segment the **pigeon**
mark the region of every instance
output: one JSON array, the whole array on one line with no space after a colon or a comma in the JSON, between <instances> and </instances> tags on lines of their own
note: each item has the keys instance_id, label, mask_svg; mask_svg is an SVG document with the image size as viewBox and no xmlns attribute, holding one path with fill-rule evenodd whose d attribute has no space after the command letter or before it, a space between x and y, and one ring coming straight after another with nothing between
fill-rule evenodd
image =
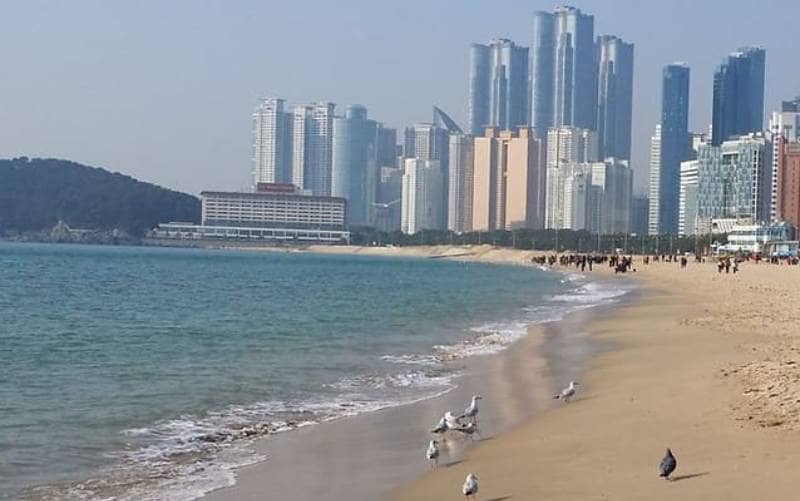
<instances>
[{"instance_id":1,"label":"pigeon","mask_svg":"<svg viewBox=\"0 0 800 501\"><path fill-rule=\"evenodd\" d=\"M569 402L576 392L576 387L580 384L574 381L571 381L568 387L561 390L560 394L554 395L553 398L556 399L562 399L565 403L569 403Z\"/></svg>"},{"instance_id":2,"label":"pigeon","mask_svg":"<svg viewBox=\"0 0 800 501\"><path fill-rule=\"evenodd\" d=\"M471 498L474 499L478 491L478 478L473 473L468 474L462 487L462 492L467 500Z\"/></svg>"},{"instance_id":3,"label":"pigeon","mask_svg":"<svg viewBox=\"0 0 800 501\"><path fill-rule=\"evenodd\" d=\"M483 398L479 395L474 395L471 400L470 404L465 410L463 417L468 418L473 422L477 422L477 416L479 412L478 402L477 401Z\"/></svg>"},{"instance_id":4,"label":"pigeon","mask_svg":"<svg viewBox=\"0 0 800 501\"><path fill-rule=\"evenodd\" d=\"M432 466L434 467L438 466L438 459L440 453L437 440L430 440L428 448L426 454L427 459L433 462Z\"/></svg>"},{"instance_id":5,"label":"pigeon","mask_svg":"<svg viewBox=\"0 0 800 501\"><path fill-rule=\"evenodd\" d=\"M668 447L666 454L661 461L659 468L660 470L660 476L668 480L671 473L673 473L677 466L677 461L669 448Z\"/></svg>"},{"instance_id":6,"label":"pigeon","mask_svg":"<svg viewBox=\"0 0 800 501\"><path fill-rule=\"evenodd\" d=\"M446 417L442 417L437 424L431 431L431 433L442 435L448 431L449 427L445 418Z\"/></svg>"}]
</instances>

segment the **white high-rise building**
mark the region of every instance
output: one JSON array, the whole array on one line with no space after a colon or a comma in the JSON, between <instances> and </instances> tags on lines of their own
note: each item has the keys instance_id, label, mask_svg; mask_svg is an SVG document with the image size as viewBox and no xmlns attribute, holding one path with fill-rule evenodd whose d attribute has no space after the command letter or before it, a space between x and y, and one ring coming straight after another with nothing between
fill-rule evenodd
<instances>
[{"instance_id":1,"label":"white high-rise building","mask_svg":"<svg viewBox=\"0 0 800 501\"><path fill-rule=\"evenodd\" d=\"M290 140L291 134L289 116L284 110L285 101L276 97L261 100L252 115L253 125L252 177L254 190L258 183L284 183L289 182L291 157Z\"/></svg>"},{"instance_id":2,"label":"white high-rise building","mask_svg":"<svg viewBox=\"0 0 800 501\"><path fill-rule=\"evenodd\" d=\"M335 104L331 103L317 103L310 105L299 105L294 108L292 116L292 157L291 180L294 185L310 191L315 196L331 196L333 124Z\"/></svg>"},{"instance_id":3,"label":"white high-rise building","mask_svg":"<svg viewBox=\"0 0 800 501\"><path fill-rule=\"evenodd\" d=\"M472 226L472 215L474 152L474 139L471 135L459 134L451 134L449 143L448 208L448 229L455 232L469 231Z\"/></svg>"},{"instance_id":4,"label":"white high-rise building","mask_svg":"<svg viewBox=\"0 0 800 501\"><path fill-rule=\"evenodd\" d=\"M431 160L421 160L414 158L405 159L402 183L401 210L401 232L408 234L413 234L426 229L444 229L441 199L444 197L444 178L439 161Z\"/></svg>"},{"instance_id":5,"label":"white high-rise building","mask_svg":"<svg viewBox=\"0 0 800 501\"><path fill-rule=\"evenodd\" d=\"M585 230L595 233L608 234L625 233L629 231L632 194L632 185L633 175L627 161L610 158L602 162L598 162L566 165L564 171L567 175L563 184L564 216L564 228L576 230Z\"/></svg>"},{"instance_id":6,"label":"white high-rise building","mask_svg":"<svg viewBox=\"0 0 800 501\"><path fill-rule=\"evenodd\" d=\"M695 160L681 162L681 168L679 206L678 235L692 235L696 233L697 203L698 177L699 161Z\"/></svg>"},{"instance_id":7,"label":"white high-rise building","mask_svg":"<svg viewBox=\"0 0 800 501\"><path fill-rule=\"evenodd\" d=\"M771 144L776 145L778 137L783 137L784 142L789 143L799 142L800 138L800 97L794 101L782 102L782 111L778 112L773 112L769 121L769 129ZM771 202L770 217L771 221L777 221L781 218L778 213L778 176L781 169L779 163L781 157L776 150L772 156Z\"/></svg>"},{"instance_id":8,"label":"white high-rise building","mask_svg":"<svg viewBox=\"0 0 800 501\"><path fill-rule=\"evenodd\" d=\"M564 203L563 196L566 179L571 175L571 171L564 171L564 167L570 164L594 162L598 160L598 145L596 132L586 129L570 127L558 127L549 129L547 135L546 172L546 199L545 218L546 228L558 229L569 227L564 225Z\"/></svg>"},{"instance_id":9,"label":"white high-rise building","mask_svg":"<svg viewBox=\"0 0 800 501\"><path fill-rule=\"evenodd\" d=\"M649 194L648 235L659 235L659 216L660 210L659 206L660 200L660 188L661 182L660 178L661 154L661 125L657 124L654 134L651 138L650 159Z\"/></svg>"}]
</instances>

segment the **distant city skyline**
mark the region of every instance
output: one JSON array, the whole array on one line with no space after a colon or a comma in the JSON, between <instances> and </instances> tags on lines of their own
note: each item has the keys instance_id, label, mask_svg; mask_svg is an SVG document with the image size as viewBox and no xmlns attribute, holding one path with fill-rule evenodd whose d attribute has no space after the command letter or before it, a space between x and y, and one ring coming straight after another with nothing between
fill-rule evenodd
<instances>
[{"instance_id":1,"label":"distant city skyline","mask_svg":"<svg viewBox=\"0 0 800 501\"><path fill-rule=\"evenodd\" d=\"M310 9L308 5L210 2L146 2L135 5L94 1L71 3L5 1L0 8L0 26L12 43L0 49L0 54L14 73L0 85L0 157L33 156L66 158L106 168L175 189L196 193L206 188L236 189L249 187L252 155L250 114L262 97L281 96L289 103L334 102L340 112L353 102L367 106L371 118L399 130L428 118L431 105L439 105L466 129L470 43L507 37L523 48L532 46L534 11L552 11L556 2L510 0L502 9L489 9L482 1L459 4L457 23L442 24L441 19L453 19L453 10L444 2L409 2L399 5L379 5L361 0L335 6L320 2ZM674 60L688 61L692 71L689 130L706 131L711 121L713 74L720 61L738 47L754 45L767 49L765 114L779 109L780 102L800 94L800 68L792 64L793 49L785 40L800 12L800 5L788 1L755 10L750 3L731 2L722 10L717 4L680 1L644 5L633 1L587 1L569 2L594 18L594 34L614 34L636 45L634 84L632 157L637 193L646 191L650 134L658 121L660 68ZM301 40L291 34L298 23L321 35ZM266 16L283 20L265 31L260 21ZM397 37L395 27L406 21L415 28ZM709 20L728 28L707 36ZM415 65L409 71L397 72L410 61ZM416 15L425 4L427 16ZM748 5L747 14L735 4Z\"/></svg>"}]
</instances>

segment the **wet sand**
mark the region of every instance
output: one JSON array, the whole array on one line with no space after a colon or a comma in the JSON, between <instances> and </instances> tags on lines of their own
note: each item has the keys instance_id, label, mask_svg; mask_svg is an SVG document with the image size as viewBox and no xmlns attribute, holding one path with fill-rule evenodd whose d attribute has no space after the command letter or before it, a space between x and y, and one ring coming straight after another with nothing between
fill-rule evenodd
<instances>
[{"instance_id":1,"label":"wet sand","mask_svg":"<svg viewBox=\"0 0 800 501\"><path fill-rule=\"evenodd\" d=\"M614 314L591 325L591 336L619 347L592 357L580 397L572 403L548 410L510 432L474 447L465 460L450 468L441 468L393 490L391 500L436 500L460 498L460 487L468 471L480 477L480 500L552 500L789 500L800 499L800 455L797 448L800 425L800 338L797 334L800 268L786 266L743 264L740 274L718 274L713 264L690 263L685 271L672 262L639 267L638 278L645 286L642 300L620 307ZM668 446L679 459L673 482L658 478L658 464Z\"/></svg>"},{"instance_id":2,"label":"wet sand","mask_svg":"<svg viewBox=\"0 0 800 501\"><path fill-rule=\"evenodd\" d=\"M559 382L580 376L575 372L592 353L605 349L604 345L588 339L586 328L590 320L608 314L609 310L598 307L571 314L561 321L531 327L529 335L501 353L459 361L455 367L466 373L456 380L457 388L442 396L412 404L338 420L266 438L257 444L256 451L268 457L264 462L240 469L236 486L210 493L205 499L217 501L279 499L342 501L347 500L372 500L384 498L391 488L424 475L431 468L423 456L430 436L428 431L447 409L460 414L475 393L483 395L480 419L481 438L474 442L467 438L450 437L442 447L441 468L455 468L477 444L490 442L501 432L515 428L531 417L555 405L551 395Z\"/></svg>"}]
</instances>

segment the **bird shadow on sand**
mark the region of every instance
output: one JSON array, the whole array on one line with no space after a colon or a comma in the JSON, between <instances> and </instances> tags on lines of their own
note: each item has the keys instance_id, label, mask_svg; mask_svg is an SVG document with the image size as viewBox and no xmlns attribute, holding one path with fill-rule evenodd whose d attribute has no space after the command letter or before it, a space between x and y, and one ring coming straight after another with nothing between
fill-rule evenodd
<instances>
[{"instance_id":1,"label":"bird shadow on sand","mask_svg":"<svg viewBox=\"0 0 800 501\"><path fill-rule=\"evenodd\" d=\"M512 496L510 495L506 496L499 497L493 498L492 498L486 501L503 501L507 500L512 499Z\"/></svg>"},{"instance_id":2,"label":"bird shadow on sand","mask_svg":"<svg viewBox=\"0 0 800 501\"><path fill-rule=\"evenodd\" d=\"M463 463L463 460L457 460L444 464L444 466L448 468L451 467L459 465L459 464Z\"/></svg>"},{"instance_id":3,"label":"bird shadow on sand","mask_svg":"<svg viewBox=\"0 0 800 501\"><path fill-rule=\"evenodd\" d=\"M711 473L707 471L705 472L695 473L691 474L687 474L675 476L670 479L672 482L676 482L695 478L705 476L710 474Z\"/></svg>"}]
</instances>

